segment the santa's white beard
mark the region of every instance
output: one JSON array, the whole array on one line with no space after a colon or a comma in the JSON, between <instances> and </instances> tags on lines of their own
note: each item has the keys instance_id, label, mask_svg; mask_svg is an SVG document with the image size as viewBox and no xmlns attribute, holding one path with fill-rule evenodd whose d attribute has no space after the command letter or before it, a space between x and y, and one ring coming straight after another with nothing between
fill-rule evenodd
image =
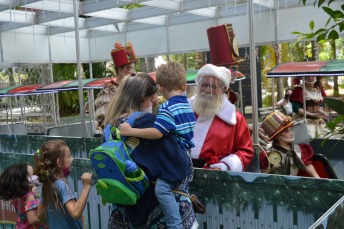
<instances>
[{"instance_id":1,"label":"santa's white beard","mask_svg":"<svg viewBox=\"0 0 344 229\"><path fill-rule=\"evenodd\" d=\"M196 95L193 102L192 109L197 115L204 116L213 116L217 114L220 109L222 105L222 98L219 94L215 95L211 94L206 94L203 92Z\"/></svg>"}]
</instances>

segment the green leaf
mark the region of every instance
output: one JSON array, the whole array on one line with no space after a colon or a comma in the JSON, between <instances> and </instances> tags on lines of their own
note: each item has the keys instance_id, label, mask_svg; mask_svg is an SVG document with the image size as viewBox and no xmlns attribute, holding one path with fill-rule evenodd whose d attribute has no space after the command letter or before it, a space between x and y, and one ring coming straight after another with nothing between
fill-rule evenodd
<instances>
[{"instance_id":1,"label":"green leaf","mask_svg":"<svg viewBox=\"0 0 344 229\"><path fill-rule=\"evenodd\" d=\"M309 24L310 29L313 31L314 27L314 21L312 20Z\"/></svg>"},{"instance_id":2,"label":"green leaf","mask_svg":"<svg viewBox=\"0 0 344 229\"><path fill-rule=\"evenodd\" d=\"M330 8L326 7L322 7L324 11L332 17L333 13L333 10Z\"/></svg>"},{"instance_id":3,"label":"green leaf","mask_svg":"<svg viewBox=\"0 0 344 229\"><path fill-rule=\"evenodd\" d=\"M302 0L303 4L304 6L306 2L306 0Z\"/></svg>"},{"instance_id":4,"label":"green leaf","mask_svg":"<svg viewBox=\"0 0 344 229\"><path fill-rule=\"evenodd\" d=\"M327 26L330 22L332 18L330 17L327 22L325 26L326 29Z\"/></svg>"},{"instance_id":5,"label":"green leaf","mask_svg":"<svg viewBox=\"0 0 344 229\"><path fill-rule=\"evenodd\" d=\"M310 33L312 34L307 34L305 35L305 39L310 39L318 35L317 33Z\"/></svg>"},{"instance_id":6,"label":"green leaf","mask_svg":"<svg viewBox=\"0 0 344 229\"><path fill-rule=\"evenodd\" d=\"M334 131L335 128L335 124L331 122L327 123L326 122L326 126L332 131Z\"/></svg>"},{"instance_id":7,"label":"green leaf","mask_svg":"<svg viewBox=\"0 0 344 229\"><path fill-rule=\"evenodd\" d=\"M342 10L344 10L344 4L342 5L341 6Z\"/></svg>"},{"instance_id":8,"label":"green leaf","mask_svg":"<svg viewBox=\"0 0 344 229\"><path fill-rule=\"evenodd\" d=\"M337 0L330 0L328 4L328 6L333 2Z\"/></svg>"},{"instance_id":9,"label":"green leaf","mask_svg":"<svg viewBox=\"0 0 344 229\"><path fill-rule=\"evenodd\" d=\"M330 137L323 139L321 143L321 147L323 147L324 144Z\"/></svg>"},{"instance_id":10,"label":"green leaf","mask_svg":"<svg viewBox=\"0 0 344 229\"><path fill-rule=\"evenodd\" d=\"M297 41L298 42L302 40L304 36L303 34L302 37L301 35Z\"/></svg>"},{"instance_id":11,"label":"green leaf","mask_svg":"<svg viewBox=\"0 0 344 229\"><path fill-rule=\"evenodd\" d=\"M327 31L324 29L320 29L318 30L314 33L318 34L324 31Z\"/></svg>"},{"instance_id":12,"label":"green leaf","mask_svg":"<svg viewBox=\"0 0 344 229\"><path fill-rule=\"evenodd\" d=\"M295 31L290 34L299 34L303 35L303 33L296 31Z\"/></svg>"},{"instance_id":13,"label":"green leaf","mask_svg":"<svg viewBox=\"0 0 344 229\"><path fill-rule=\"evenodd\" d=\"M323 98L325 102L325 103L327 106L341 115L344 115L344 102L341 101L333 98Z\"/></svg>"},{"instance_id":14,"label":"green leaf","mask_svg":"<svg viewBox=\"0 0 344 229\"><path fill-rule=\"evenodd\" d=\"M335 126L336 126L344 119L344 115L340 115L342 116L337 117L334 121Z\"/></svg>"},{"instance_id":15,"label":"green leaf","mask_svg":"<svg viewBox=\"0 0 344 229\"><path fill-rule=\"evenodd\" d=\"M344 14L339 10L335 10L337 11L333 11L332 16L332 17L336 19L339 18L343 18L344 16Z\"/></svg>"},{"instance_id":16,"label":"green leaf","mask_svg":"<svg viewBox=\"0 0 344 229\"><path fill-rule=\"evenodd\" d=\"M326 0L319 0L318 5L319 8L325 1Z\"/></svg>"},{"instance_id":17,"label":"green leaf","mask_svg":"<svg viewBox=\"0 0 344 229\"><path fill-rule=\"evenodd\" d=\"M344 23L343 23L339 25L340 32L342 32L344 29Z\"/></svg>"},{"instance_id":18,"label":"green leaf","mask_svg":"<svg viewBox=\"0 0 344 229\"><path fill-rule=\"evenodd\" d=\"M320 42L321 40L325 40L326 38L327 33L323 33L323 34L318 35L316 42Z\"/></svg>"},{"instance_id":19,"label":"green leaf","mask_svg":"<svg viewBox=\"0 0 344 229\"><path fill-rule=\"evenodd\" d=\"M337 31L336 30L332 30L329 34L328 38L331 39L335 40L339 38L339 35Z\"/></svg>"}]
</instances>

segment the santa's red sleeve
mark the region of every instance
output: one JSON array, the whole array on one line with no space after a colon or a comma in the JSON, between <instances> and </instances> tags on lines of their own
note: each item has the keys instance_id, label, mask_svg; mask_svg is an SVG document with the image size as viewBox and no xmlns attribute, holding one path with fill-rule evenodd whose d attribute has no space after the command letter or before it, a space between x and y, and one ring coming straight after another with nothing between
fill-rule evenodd
<instances>
[{"instance_id":1,"label":"santa's red sleeve","mask_svg":"<svg viewBox=\"0 0 344 229\"><path fill-rule=\"evenodd\" d=\"M241 164L242 171L244 171L247 166L248 166L252 159L254 154L252 141L250 133L248 127L247 123L244 117L240 112L236 111L237 122L235 132L235 139L237 142L236 146L236 150L232 152L227 152L232 155L230 155L220 160L226 163L227 159L235 159L235 155L240 160ZM233 171L233 168L230 168L231 171ZM238 166L235 167L238 168Z\"/></svg>"}]
</instances>

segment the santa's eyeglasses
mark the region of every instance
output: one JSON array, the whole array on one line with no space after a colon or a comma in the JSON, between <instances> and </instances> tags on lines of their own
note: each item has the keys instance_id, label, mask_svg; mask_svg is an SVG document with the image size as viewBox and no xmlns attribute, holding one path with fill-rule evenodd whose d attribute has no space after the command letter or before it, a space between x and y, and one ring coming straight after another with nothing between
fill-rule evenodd
<instances>
[{"instance_id":1,"label":"santa's eyeglasses","mask_svg":"<svg viewBox=\"0 0 344 229\"><path fill-rule=\"evenodd\" d=\"M217 90L220 86L215 84L203 83L202 82L201 86L204 90L205 89L209 87L209 88L213 90Z\"/></svg>"}]
</instances>

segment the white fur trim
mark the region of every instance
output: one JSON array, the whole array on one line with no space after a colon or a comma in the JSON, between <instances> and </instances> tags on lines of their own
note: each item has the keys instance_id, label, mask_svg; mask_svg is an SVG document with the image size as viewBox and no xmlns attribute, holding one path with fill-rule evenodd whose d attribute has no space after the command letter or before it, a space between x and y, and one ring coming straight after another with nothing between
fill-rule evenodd
<instances>
[{"instance_id":1,"label":"white fur trim","mask_svg":"<svg viewBox=\"0 0 344 229\"><path fill-rule=\"evenodd\" d=\"M238 172L242 172L243 170L242 162L236 154L231 154L221 159L220 161L225 163L229 166L229 170L231 171Z\"/></svg>"},{"instance_id":2,"label":"white fur trim","mask_svg":"<svg viewBox=\"0 0 344 229\"><path fill-rule=\"evenodd\" d=\"M224 95L222 97L222 105L220 109L216 115L217 116L222 120L228 124L233 126L234 125L237 123L236 120L236 110L234 105L229 102L227 97L228 96Z\"/></svg>"},{"instance_id":3,"label":"white fur trim","mask_svg":"<svg viewBox=\"0 0 344 229\"><path fill-rule=\"evenodd\" d=\"M205 76L212 76L218 78L227 89L231 80L231 71L224 67L219 67L211 64L207 64L200 69L197 74L195 80L196 83L199 83L200 79Z\"/></svg>"},{"instance_id":4,"label":"white fur trim","mask_svg":"<svg viewBox=\"0 0 344 229\"><path fill-rule=\"evenodd\" d=\"M194 129L194 135L193 139L195 146L191 151L191 157L196 159L199 158L202 148L208 132L215 117L215 116L199 116L196 122ZM216 116L220 117L219 118L225 122L230 125L235 125L236 123L236 111L234 105L230 103L225 95L223 95L222 100L223 98L222 108L221 106L220 110ZM195 96L188 99L189 104L192 107L194 100Z\"/></svg>"}]
</instances>

